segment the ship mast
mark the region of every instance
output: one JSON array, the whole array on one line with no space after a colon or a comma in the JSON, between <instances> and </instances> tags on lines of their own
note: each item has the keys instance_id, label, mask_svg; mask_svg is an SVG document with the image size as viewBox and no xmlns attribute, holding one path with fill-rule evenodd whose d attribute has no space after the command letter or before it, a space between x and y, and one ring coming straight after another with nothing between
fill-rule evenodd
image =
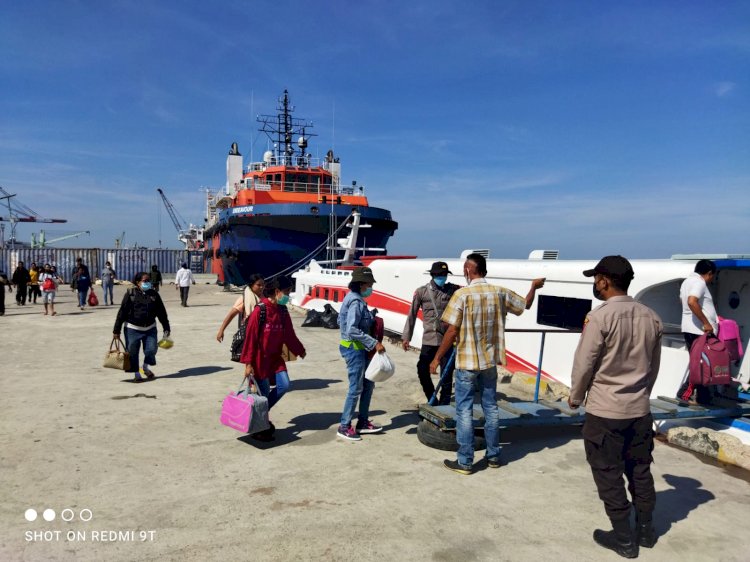
<instances>
[{"instance_id":1,"label":"ship mast","mask_svg":"<svg viewBox=\"0 0 750 562\"><path fill-rule=\"evenodd\" d=\"M262 124L260 131L264 132L273 143L275 163L278 165L307 167L309 162L309 155L304 154L308 144L309 137L317 136L313 133L307 133L307 129L312 128L314 124L310 121L292 116L295 108L290 102L288 92L284 90L283 96L278 99L277 109L278 115L259 115L256 120ZM295 136L297 136L296 144L299 150L295 148Z\"/></svg>"}]
</instances>

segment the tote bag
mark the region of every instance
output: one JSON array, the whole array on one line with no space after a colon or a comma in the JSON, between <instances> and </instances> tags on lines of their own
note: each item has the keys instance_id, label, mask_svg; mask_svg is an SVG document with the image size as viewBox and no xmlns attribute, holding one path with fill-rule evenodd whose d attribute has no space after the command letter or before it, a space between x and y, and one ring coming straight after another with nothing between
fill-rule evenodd
<instances>
[{"instance_id":1,"label":"tote bag","mask_svg":"<svg viewBox=\"0 0 750 562\"><path fill-rule=\"evenodd\" d=\"M130 355L125 349L125 345L119 337L113 337L109 350L105 355L103 367L127 371L130 369Z\"/></svg>"}]
</instances>

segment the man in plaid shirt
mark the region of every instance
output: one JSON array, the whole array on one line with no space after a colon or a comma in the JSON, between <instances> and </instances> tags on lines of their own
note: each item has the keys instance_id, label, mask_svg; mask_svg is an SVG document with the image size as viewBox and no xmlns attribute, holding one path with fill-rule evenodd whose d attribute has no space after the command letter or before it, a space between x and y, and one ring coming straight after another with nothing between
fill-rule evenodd
<instances>
[{"instance_id":1,"label":"man in plaid shirt","mask_svg":"<svg viewBox=\"0 0 750 562\"><path fill-rule=\"evenodd\" d=\"M444 466L448 469L461 474L470 475L473 471L474 445L474 432L472 418L475 382L478 378L481 389L481 403L485 418L486 458L488 466L492 468L500 468L499 418L496 400L497 382L497 364L506 364L504 330L506 312L519 315L531 307L537 289L543 287L545 279L539 278L532 281L530 290L525 298L505 288L489 284L485 278L487 272L485 259L481 254L473 253L467 257L463 267L468 286L455 291L441 319L450 325L430 367L431 373L436 373L441 359L456 341L455 399L456 403L456 431L459 448L457 461L445 459Z\"/></svg>"}]
</instances>

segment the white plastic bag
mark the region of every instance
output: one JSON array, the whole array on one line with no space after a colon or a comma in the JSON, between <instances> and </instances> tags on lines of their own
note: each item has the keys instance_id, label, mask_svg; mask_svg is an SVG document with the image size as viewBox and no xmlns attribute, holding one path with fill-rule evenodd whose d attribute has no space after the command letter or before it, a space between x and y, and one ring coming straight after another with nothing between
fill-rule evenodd
<instances>
[{"instance_id":1,"label":"white plastic bag","mask_svg":"<svg viewBox=\"0 0 750 562\"><path fill-rule=\"evenodd\" d=\"M375 353L366 370L365 377L369 380L375 382L382 382L390 378L395 372L395 365L385 352L381 353Z\"/></svg>"}]
</instances>

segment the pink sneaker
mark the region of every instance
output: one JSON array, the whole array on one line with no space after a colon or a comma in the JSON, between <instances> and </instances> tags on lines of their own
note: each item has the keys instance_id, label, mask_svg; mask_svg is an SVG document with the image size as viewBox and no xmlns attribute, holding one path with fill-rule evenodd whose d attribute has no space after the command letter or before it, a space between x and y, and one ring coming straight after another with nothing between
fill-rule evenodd
<instances>
[{"instance_id":1,"label":"pink sneaker","mask_svg":"<svg viewBox=\"0 0 750 562\"><path fill-rule=\"evenodd\" d=\"M382 426L376 424L369 420L367 420L363 425L357 424L356 432L360 434L371 434L380 432L383 430Z\"/></svg>"},{"instance_id":2,"label":"pink sneaker","mask_svg":"<svg viewBox=\"0 0 750 562\"><path fill-rule=\"evenodd\" d=\"M357 441L362 440L354 429L350 426L345 427L340 425L337 432L337 436L351 441Z\"/></svg>"}]
</instances>

